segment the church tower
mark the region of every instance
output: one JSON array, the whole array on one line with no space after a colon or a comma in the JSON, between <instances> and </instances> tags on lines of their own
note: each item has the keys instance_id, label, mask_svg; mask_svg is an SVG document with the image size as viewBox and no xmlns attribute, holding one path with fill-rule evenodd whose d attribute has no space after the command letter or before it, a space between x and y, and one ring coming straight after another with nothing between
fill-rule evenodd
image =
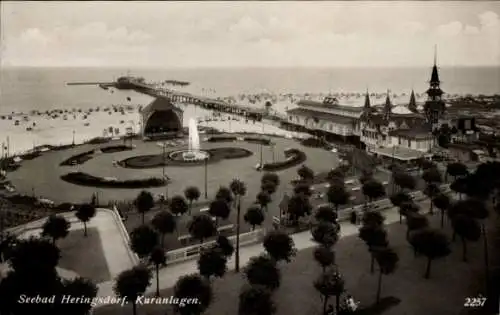
<instances>
[{"instance_id":1,"label":"church tower","mask_svg":"<svg viewBox=\"0 0 500 315\"><path fill-rule=\"evenodd\" d=\"M414 90L412 89L409 103L408 108L412 113L418 113L418 112Z\"/></svg>"},{"instance_id":2,"label":"church tower","mask_svg":"<svg viewBox=\"0 0 500 315\"><path fill-rule=\"evenodd\" d=\"M390 98L390 92L391 91L387 90L387 94L385 103L383 109L383 114L384 118L386 121L390 120L390 119L392 112L392 106L393 108Z\"/></svg>"},{"instance_id":3,"label":"church tower","mask_svg":"<svg viewBox=\"0 0 500 315\"><path fill-rule=\"evenodd\" d=\"M434 63L431 75L430 86L427 92L428 98L424 106L424 110L428 123L432 124L433 128L435 127L444 116L446 108L444 101L442 99L443 92L440 87L440 82L437 65L437 53L435 48L434 59Z\"/></svg>"}]
</instances>

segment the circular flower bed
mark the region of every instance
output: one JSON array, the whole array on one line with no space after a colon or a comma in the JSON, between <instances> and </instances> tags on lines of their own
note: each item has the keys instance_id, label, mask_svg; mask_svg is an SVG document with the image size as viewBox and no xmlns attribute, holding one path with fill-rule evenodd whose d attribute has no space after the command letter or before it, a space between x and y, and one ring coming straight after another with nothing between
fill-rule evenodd
<instances>
[{"instance_id":1,"label":"circular flower bed","mask_svg":"<svg viewBox=\"0 0 500 315\"><path fill-rule=\"evenodd\" d=\"M267 171L278 171L290 168L298 165L302 163L306 160L306 154L298 149L288 149L284 152L286 160L273 163L262 164L262 170Z\"/></svg>"},{"instance_id":2,"label":"circular flower bed","mask_svg":"<svg viewBox=\"0 0 500 315\"><path fill-rule=\"evenodd\" d=\"M67 159L60 163L60 166L64 166L79 165L84 163L93 158L93 155L99 151L106 154L109 153L113 153L131 150L134 148L132 146L120 145L114 145L116 146L111 146L99 148L81 153L73 156Z\"/></svg>"},{"instance_id":3,"label":"circular flower bed","mask_svg":"<svg viewBox=\"0 0 500 315\"><path fill-rule=\"evenodd\" d=\"M84 186L88 186L104 188L148 188L165 186L167 183L166 179L151 177L152 178L141 179L125 180L121 181L113 178L104 178L98 177L84 173L80 172L73 172L61 176L61 179L65 181L70 183Z\"/></svg>"},{"instance_id":4,"label":"circular flower bed","mask_svg":"<svg viewBox=\"0 0 500 315\"><path fill-rule=\"evenodd\" d=\"M138 169L151 168L166 166L188 166L201 165L205 163L205 160L195 160L189 161L183 160L181 154L175 154L176 151L165 153L165 161L162 154L154 155L145 155L128 158L117 163L122 167ZM250 156L254 153L244 148L234 147L224 147L220 148L216 148L204 150L209 156L208 162L211 163L220 161L226 159L232 159L245 158Z\"/></svg>"}]
</instances>

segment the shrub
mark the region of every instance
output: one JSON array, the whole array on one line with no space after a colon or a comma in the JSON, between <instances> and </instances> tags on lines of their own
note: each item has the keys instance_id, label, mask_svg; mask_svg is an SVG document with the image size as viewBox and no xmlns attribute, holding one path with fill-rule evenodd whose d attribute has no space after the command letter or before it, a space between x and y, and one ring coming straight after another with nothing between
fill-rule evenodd
<instances>
[{"instance_id":1,"label":"shrub","mask_svg":"<svg viewBox=\"0 0 500 315\"><path fill-rule=\"evenodd\" d=\"M302 163L306 160L306 154L301 151L297 149L289 149L285 151L286 161L280 161L273 163L266 163L261 166L264 171L277 171L287 169L298 165Z\"/></svg>"},{"instance_id":2,"label":"shrub","mask_svg":"<svg viewBox=\"0 0 500 315\"><path fill-rule=\"evenodd\" d=\"M219 136L217 137L209 137L207 141L210 142L229 142L236 141L237 139L237 137L233 136Z\"/></svg>"},{"instance_id":3,"label":"shrub","mask_svg":"<svg viewBox=\"0 0 500 315\"><path fill-rule=\"evenodd\" d=\"M260 144L265 145L269 145L271 144L271 140L269 139L253 137L244 137L243 140L247 142Z\"/></svg>"},{"instance_id":4,"label":"shrub","mask_svg":"<svg viewBox=\"0 0 500 315\"><path fill-rule=\"evenodd\" d=\"M61 179L70 183L85 186L99 187L106 188L128 188L130 189L141 188L160 187L165 185L166 181L161 178L157 178L153 177L144 179L137 179L120 181L118 180L109 180L84 173L80 172L73 172L61 176Z\"/></svg>"}]
</instances>

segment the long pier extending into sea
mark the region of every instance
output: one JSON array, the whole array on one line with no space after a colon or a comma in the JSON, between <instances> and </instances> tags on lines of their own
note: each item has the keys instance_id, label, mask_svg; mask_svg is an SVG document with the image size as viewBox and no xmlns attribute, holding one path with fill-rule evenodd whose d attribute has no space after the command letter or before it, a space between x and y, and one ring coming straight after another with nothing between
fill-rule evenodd
<instances>
[{"instance_id":1,"label":"long pier extending into sea","mask_svg":"<svg viewBox=\"0 0 500 315\"><path fill-rule=\"evenodd\" d=\"M165 97L170 99L174 102L194 104L203 108L247 117L250 119L260 120L264 117L272 118L267 113L266 108L258 108L227 102L217 99L200 96L185 92L177 91L161 87L146 83L133 77L122 77L117 80L117 82L79 82L67 83L67 85L96 85L110 87L114 87L118 89L128 89L154 97Z\"/></svg>"}]
</instances>

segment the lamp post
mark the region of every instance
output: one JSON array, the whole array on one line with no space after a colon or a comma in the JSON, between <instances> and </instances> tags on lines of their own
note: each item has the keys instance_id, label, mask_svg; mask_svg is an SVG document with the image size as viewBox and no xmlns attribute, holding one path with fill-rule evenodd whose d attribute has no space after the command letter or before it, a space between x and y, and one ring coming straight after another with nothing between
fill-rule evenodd
<instances>
[{"instance_id":1,"label":"lamp post","mask_svg":"<svg viewBox=\"0 0 500 315\"><path fill-rule=\"evenodd\" d=\"M75 146L75 130L73 130L72 133L72 146Z\"/></svg>"},{"instance_id":2,"label":"lamp post","mask_svg":"<svg viewBox=\"0 0 500 315\"><path fill-rule=\"evenodd\" d=\"M205 199L208 199L208 194L207 189L208 183L208 157L205 157L204 162L204 193Z\"/></svg>"},{"instance_id":3,"label":"lamp post","mask_svg":"<svg viewBox=\"0 0 500 315\"><path fill-rule=\"evenodd\" d=\"M165 160L166 148L166 144L164 141L162 144L162 177L165 181L166 187L165 195L165 199L168 200L168 181L166 177L165 170Z\"/></svg>"},{"instance_id":4,"label":"lamp post","mask_svg":"<svg viewBox=\"0 0 500 315\"><path fill-rule=\"evenodd\" d=\"M262 142L264 138L264 126L263 117L261 117L262 131L261 138L262 140L260 144L260 168L262 168L263 162L263 146Z\"/></svg>"}]
</instances>

